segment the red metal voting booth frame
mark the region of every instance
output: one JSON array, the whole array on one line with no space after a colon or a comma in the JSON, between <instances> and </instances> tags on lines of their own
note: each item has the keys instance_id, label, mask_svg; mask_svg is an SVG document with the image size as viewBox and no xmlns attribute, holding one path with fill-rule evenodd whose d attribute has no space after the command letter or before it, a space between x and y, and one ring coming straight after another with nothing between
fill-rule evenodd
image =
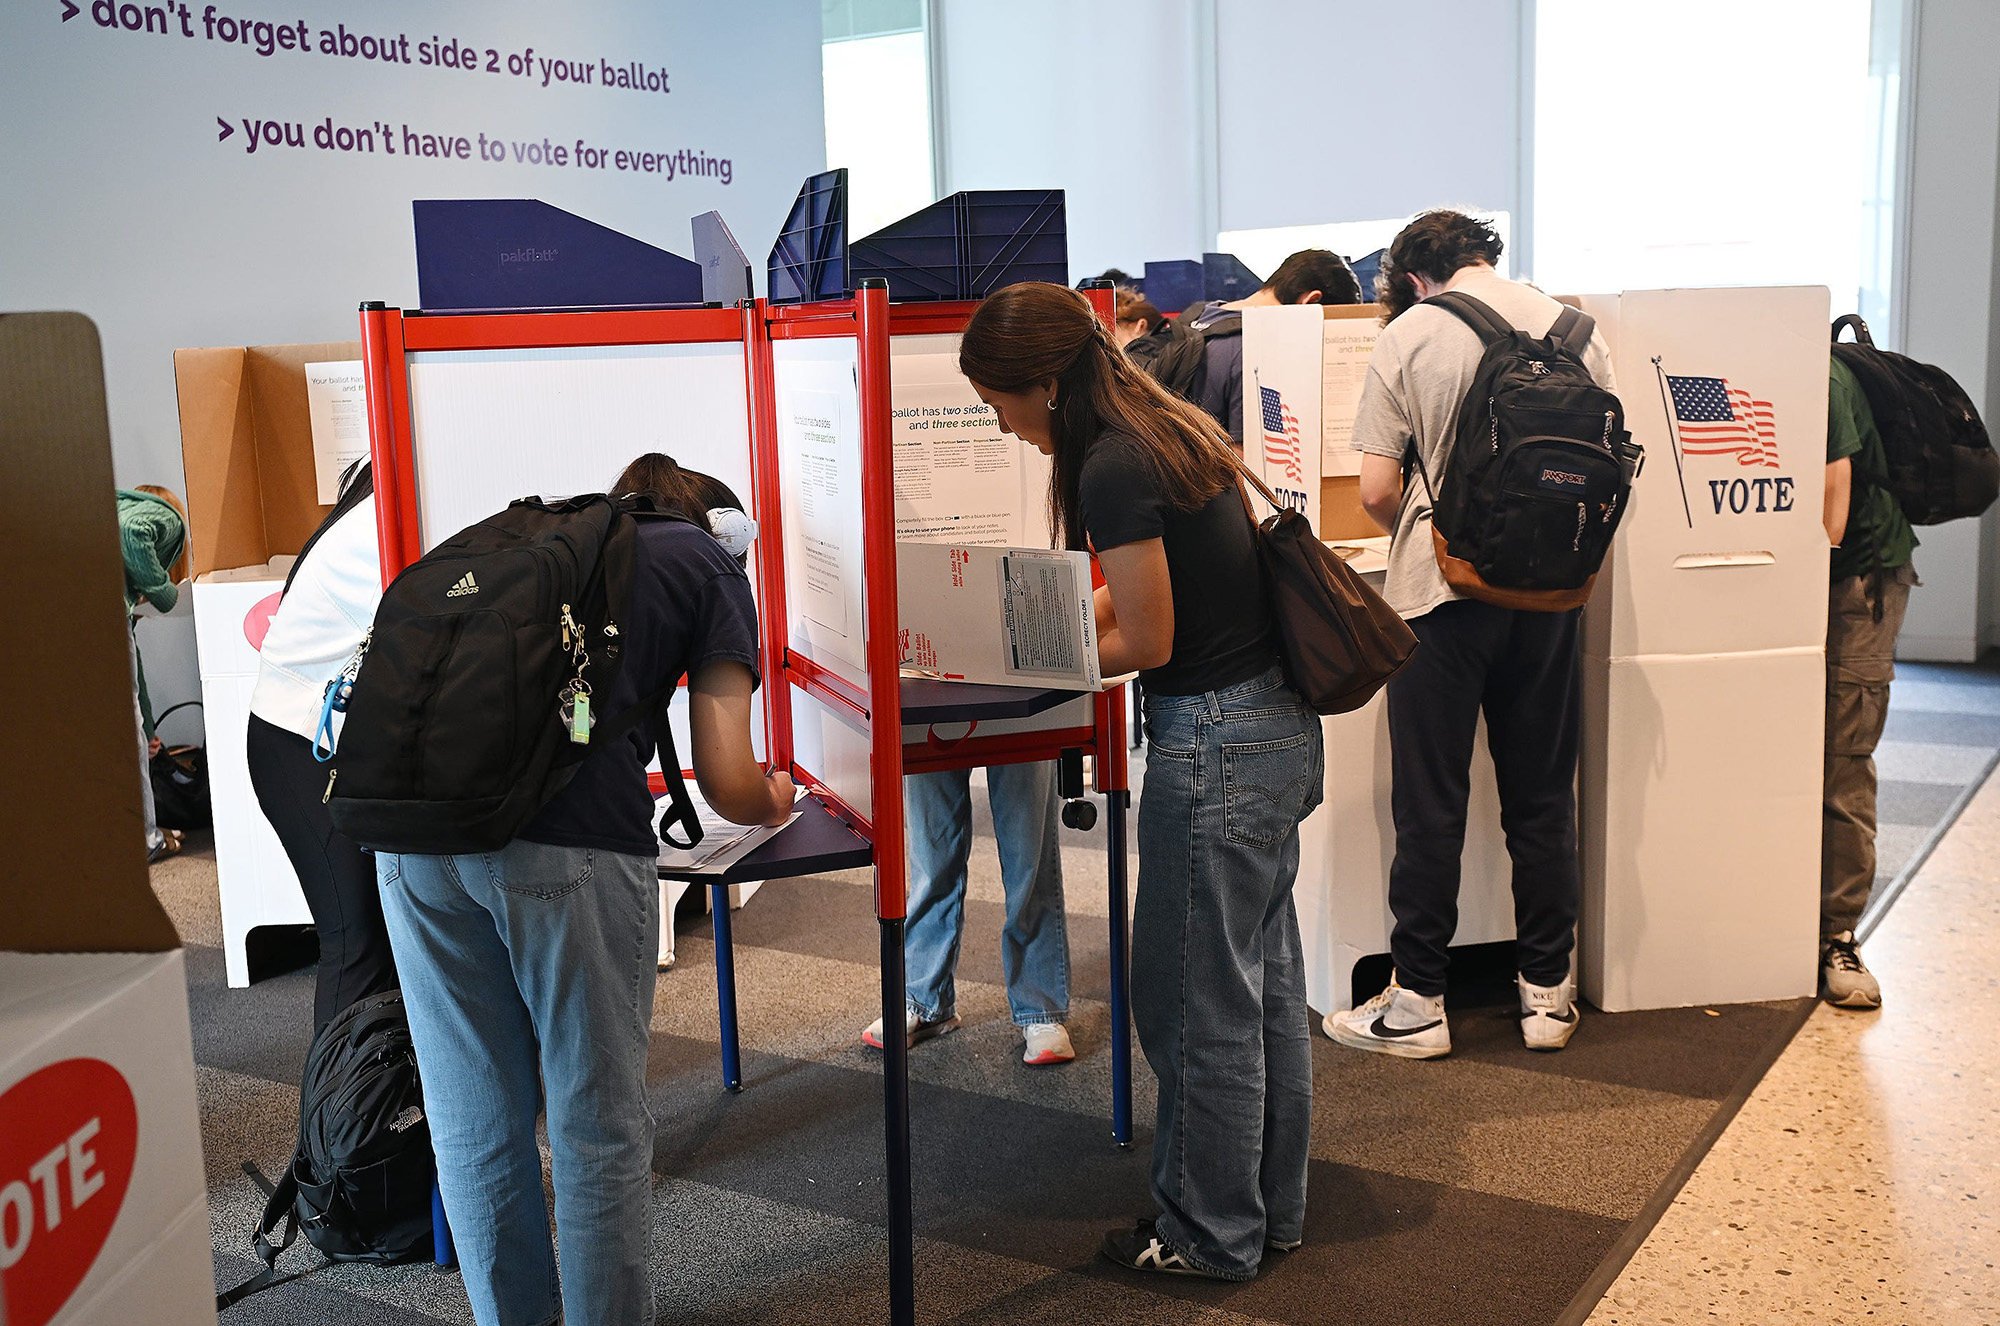
<instances>
[{"instance_id":1,"label":"red metal voting booth frame","mask_svg":"<svg viewBox=\"0 0 2000 1326\"><path fill-rule=\"evenodd\" d=\"M890 303L886 288L867 284L848 299L782 306L755 300L736 308L420 314L372 303L361 305L361 336L384 583L422 555L407 356L414 352L684 344L737 344L744 354L754 515L759 524L757 583L763 620L787 625L775 342L851 338L857 351L867 670L865 690L790 648L788 627L765 630L761 646L767 754L872 846L877 920L881 928L882 1006L886 1027L900 1026L904 1010L905 832L901 783L905 773L1055 759L1067 750L1092 756L1093 787L1106 798L1110 886L1115 1141L1127 1146L1131 1136L1126 851L1129 792L1125 709L1119 688L1092 696L1092 724L1026 733L965 737L945 745L903 742L895 538L890 342L893 335L960 334L975 303ZM913 1322L914 1302L907 1046L894 1035L885 1037L885 1109L891 1322ZM869 739L871 814L863 814L798 763L793 739L791 691L796 687ZM1086 292L1102 320L1112 320L1110 293ZM718 899L718 940L726 945L726 901Z\"/></svg>"}]
</instances>

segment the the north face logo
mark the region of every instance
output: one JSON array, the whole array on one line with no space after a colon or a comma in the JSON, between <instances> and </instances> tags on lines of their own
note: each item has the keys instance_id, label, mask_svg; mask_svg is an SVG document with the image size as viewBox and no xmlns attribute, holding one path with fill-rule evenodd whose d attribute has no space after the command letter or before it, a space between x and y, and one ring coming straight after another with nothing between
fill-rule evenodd
<instances>
[{"instance_id":1,"label":"the north face logo","mask_svg":"<svg viewBox=\"0 0 2000 1326\"><path fill-rule=\"evenodd\" d=\"M468 571L447 593L447 597L457 597L478 594L479 588L472 574Z\"/></svg>"}]
</instances>

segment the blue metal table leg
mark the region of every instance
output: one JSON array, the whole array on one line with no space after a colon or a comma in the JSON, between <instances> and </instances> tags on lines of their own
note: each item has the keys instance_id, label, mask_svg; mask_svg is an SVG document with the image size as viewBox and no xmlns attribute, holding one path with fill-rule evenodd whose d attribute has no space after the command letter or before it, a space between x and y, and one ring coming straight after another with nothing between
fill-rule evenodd
<instances>
[{"instance_id":1,"label":"blue metal table leg","mask_svg":"<svg viewBox=\"0 0 2000 1326\"><path fill-rule=\"evenodd\" d=\"M1119 1146L1129 1147L1132 1139L1131 1064L1131 1023L1129 1001L1129 951L1127 855L1127 813L1130 801L1130 791L1114 791L1106 793L1108 826L1111 991L1113 1106L1113 1138Z\"/></svg>"},{"instance_id":2,"label":"blue metal table leg","mask_svg":"<svg viewBox=\"0 0 2000 1326\"><path fill-rule=\"evenodd\" d=\"M718 992L719 1027L724 1084L727 1090L734 1092L742 1089L735 978L728 885L724 884L711 885L711 904L716 950L716 972Z\"/></svg>"},{"instance_id":3,"label":"blue metal table leg","mask_svg":"<svg viewBox=\"0 0 2000 1326\"><path fill-rule=\"evenodd\" d=\"M907 996L905 985L904 920L884 917L881 923L881 953L885 1107L884 1111L888 1190L890 1320L893 1326L914 1326L913 1212L907 1038L896 1033L904 1027Z\"/></svg>"},{"instance_id":4,"label":"blue metal table leg","mask_svg":"<svg viewBox=\"0 0 2000 1326\"><path fill-rule=\"evenodd\" d=\"M455 1246L442 1200L441 1191L434 1182L432 1193L431 1210L434 1250L434 1261L437 1266L449 1268L457 1265Z\"/></svg>"}]
</instances>

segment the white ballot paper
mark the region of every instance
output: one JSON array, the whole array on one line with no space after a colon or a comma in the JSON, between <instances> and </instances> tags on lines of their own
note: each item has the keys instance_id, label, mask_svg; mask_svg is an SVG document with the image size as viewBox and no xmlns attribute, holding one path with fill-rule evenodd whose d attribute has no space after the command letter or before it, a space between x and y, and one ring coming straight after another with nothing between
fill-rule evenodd
<instances>
[{"instance_id":1,"label":"white ballot paper","mask_svg":"<svg viewBox=\"0 0 2000 1326\"><path fill-rule=\"evenodd\" d=\"M1360 474L1360 453L1352 449L1353 426L1370 360L1380 329L1374 318L1331 318L1324 320L1322 350L1322 477Z\"/></svg>"},{"instance_id":2,"label":"white ballot paper","mask_svg":"<svg viewBox=\"0 0 2000 1326\"><path fill-rule=\"evenodd\" d=\"M1085 553L951 544L898 544L898 598L901 621L901 664L905 674L942 680L1094 691L1101 687L1089 560Z\"/></svg>"},{"instance_id":3,"label":"white ballot paper","mask_svg":"<svg viewBox=\"0 0 2000 1326\"><path fill-rule=\"evenodd\" d=\"M318 503L329 506L337 501L339 477L351 463L370 454L362 361L336 361L304 364L312 438Z\"/></svg>"},{"instance_id":4,"label":"white ballot paper","mask_svg":"<svg viewBox=\"0 0 2000 1326\"><path fill-rule=\"evenodd\" d=\"M741 826L724 819L702 797L697 786L690 781L687 790L703 832L701 840L691 849L683 849L662 842L658 863L661 870L681 874L719 875L763 843L799 818L796 809L781 826ZM667 804L664 797L655 802L655 823Z\"/></svg>"}]
</instances>

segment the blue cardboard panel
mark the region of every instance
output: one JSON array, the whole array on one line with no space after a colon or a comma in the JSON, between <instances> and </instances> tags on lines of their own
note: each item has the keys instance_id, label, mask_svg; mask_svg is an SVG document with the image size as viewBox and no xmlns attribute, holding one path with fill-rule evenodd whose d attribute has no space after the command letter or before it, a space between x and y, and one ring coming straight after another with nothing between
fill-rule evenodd
<instances>
[{"instance_id":1,"label":"blue cardboard panel","mask_svg":"<svg viewBox=\"0 0 2000 1326\"><path fill-rule=\"evenodd\" d=\"M701 269L693 262L543 202L530 199L414 200L413 204L420 305L430 310L484 310L595 306L699 304L702 299Z\"/></svg>"},{"instance_id":2,"label":"blue cardboard panel","mask_svg":"<svg viewBox=\"0 0 2000 1326\"><path fill-rule=\"evenodd\" d=\"M1148 299L1165 314L1177 315L1205 301L1204 265L1191 259L1160 262L1147 262L1145 266L1145 288Z\"/></svg>"},{"instance_id":3,"label":"blue cardboard panel","mask_svg":"<svg viewBox=\"0 0 2000 1326\"><path fill-rule=\"evenodd\" d=\"M753 292L751 270L748 260L719 212L711 211L691 219L695 259L701 270L703 300L707 302L729 305L751 298Z\"/></svg>"},{"instance_id":4,"label":"blue cardboard panel","mask_svg":"<svg viewBox=\"0 0 2000 1326\"><path fill-rule=\"evenodd\" d=\"M987 190L959 192L850 245L850 278L857 282L872 277L886 279L892 300L899 302L977 300L1004 286L1028 280L1068 284L1065 196L1061 190Z\"/></svg>"},{"instance_id":5,"label":"blue cardboard panel","mask_svg":"<svg viewBox=\"0 0 2000 1326\"><path fill-rule=\"evenodd\" d=\"M1387 249L1379 249L1363 257L1350 261L1349 265L1356 276L1360 286L1363 302L1378 299L1378 285L1382 263Z\"/></svg>"},{"instance_id":6,"label":"blue cardboard panel","mask_svg":"<svg viewBox=\"0 0 2000 1326\"><path fill-rule=\"evenodd\" d=\"M768 261L768 297L774 304L840 298L851 292L847 242L846 169L835 169L806 179L774 245Z\"/></svg>"},{"instance_id":7,"label":"blue cardboard panel","mask_svg":"<svg viewBox=\"0 0 2000 1326\"><path fill-rule=\"evenodd\" d=\"M1210 252L1203 255L1202 265L1204 297L1209 300L1233 301L1248 297L1262 287L1263 281L1232 254Z\"/></svg>"}]
</instances>

